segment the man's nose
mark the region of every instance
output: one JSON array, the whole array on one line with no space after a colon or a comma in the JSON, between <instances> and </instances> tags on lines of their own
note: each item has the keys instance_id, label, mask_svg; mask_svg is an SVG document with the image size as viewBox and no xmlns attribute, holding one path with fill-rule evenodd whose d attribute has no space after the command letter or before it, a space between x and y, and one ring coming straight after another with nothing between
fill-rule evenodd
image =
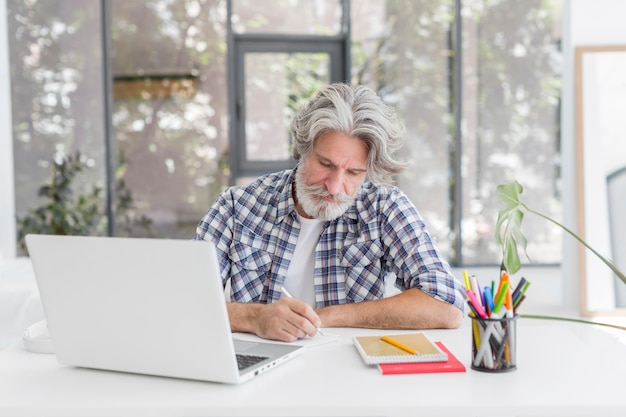
<instances>
[{"instance_id":1,"label":"man's nose","mask_svg":"<svg viewBox=\"0 0 626 417\"><path fill-rule=\"evenodd\" d=\"M344 175L339 169L330 173L326 181L326 187L328 191L331 195L335 195L339 194L343 192L343 187Z\"/></svg>"}]
</instances>

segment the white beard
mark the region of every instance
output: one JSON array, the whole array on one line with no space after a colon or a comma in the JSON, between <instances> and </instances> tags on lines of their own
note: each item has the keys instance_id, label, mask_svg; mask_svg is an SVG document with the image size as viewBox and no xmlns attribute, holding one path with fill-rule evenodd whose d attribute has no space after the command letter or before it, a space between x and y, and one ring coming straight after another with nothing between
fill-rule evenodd
<instances>
[{"instance_id":1,"label":"white beard","mask_svg":"<svg viewBox=\"0 0 626 417\"><path fill-rule=\"evenodd\" d=\"M349 207L353 204L356 198L356 193L351 196L344 193L332 196L334 201L330 202L323 198L331 196L323 185L307 185L304 180L302 174L302 167L296 170L295 178L297 198L299 203L306 214L314 218L324 221L331 221L339 217L346 212Z\"/></svg>"}]
</instances>

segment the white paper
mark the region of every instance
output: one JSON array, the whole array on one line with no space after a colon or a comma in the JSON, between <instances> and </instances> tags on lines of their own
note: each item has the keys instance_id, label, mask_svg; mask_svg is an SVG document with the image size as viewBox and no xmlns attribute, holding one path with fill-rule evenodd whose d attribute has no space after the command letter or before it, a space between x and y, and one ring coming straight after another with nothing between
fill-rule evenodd
<instances>
[{"instance_id":1,"label":"white paper","mask_svg":"<svg viewBox=\"0 0 626 417\"><path fill-rule=\"evenodd\" d=\"M284 342L264 339L250 333L233 333L232 335L233 339L238 340L252 342L259 342L295 345L303 346L306 348L323 345L329 343L337 342L341 340L341 336L336 334L332 334L325 330L322 330L325 335L318 334L313 337L306 337L293 342Z\"/></svg>"}]
</instances>

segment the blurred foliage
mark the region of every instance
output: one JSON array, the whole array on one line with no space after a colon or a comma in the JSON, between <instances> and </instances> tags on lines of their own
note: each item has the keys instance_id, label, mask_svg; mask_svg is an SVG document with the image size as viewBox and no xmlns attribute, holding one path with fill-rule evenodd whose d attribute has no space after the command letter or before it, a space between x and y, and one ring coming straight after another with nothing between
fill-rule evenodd
<instances>
[{"instance_id":1,"label":"blurred foliage","mask_svg":"<svg viewBox=\"0 0 626 417\"><path fill-rule=\"evenodd\" d=\"M463 0L463 54L456 55L454 15L457 1L405 0L355 1L350 1L352 82L371 86L398 111L407 128L403 157L415 167L399 176L398 183L417 206L444 250L467 263L493 263L499 256L499 246L493 238L496 184L511 176L528 184L528 201L541 202L552 217L560 215L559 178L560 35L558 22L562 0ZM123 204L132 189L135 206L153 217L162 236L187 237L210 202L229 183L229 135L226 10L225 0L141 1L111 0L111 67L114 77L197 73L198 91L194 97L142 93L134 97L113 99L114 149L123 150L132 163L116 167L117 202ZM103 182L105 134L100 126L102 103L101 8L87 7L83 0L16 1L7 2L8 39L10 52L17 212L21 215L40 202L34 198L49 172L36 166L53 153L69 154L78 149L92 155L95 165L79 182L85 185ZM336 21L337 2L237 0L232 23L237 34L279 30L283 33L336 33L337 27L319 26L319 22ZM307 63L295 54L286 64L278 67L287 75L289 102L283 119L289 120L296 108L319 87L303 65L319 71L320 63L316 57ZM525 223L540 251L533 257L540 262L552 262L558 236L532 217ZM463 148L457 150L454 138L455 88L462 88L464 125ZM465 61L463 79L455 81L452 69L459 56ZM116 230L124 231L125 214L116 212ZM463 184L455 184L455 171L463 174ZM455 253L454 241L462 243L462 253ZM94 189L81 194L86 199Z\"/></svg>"},{"instance_id":2,"label":"blurred foliage","mask_svg":"<svg viewBox=\"0 0 626 417\"><path fill-rule=\"evenodd\" d=\"M24 254L28 254L24 238L28 234L83 235L104 235L107 217L106 210L101 209L102 193L102 188L95 186L74 196L73 186L77 179L88 167L85 162L86 158L78 151L73 155L69 155L58 161L52 160L50 176L47 182L38 189L38 196L44 198L45 203L35 209L31 209L24 217L18 218L18 247ZM133 209L133 198L122 177L116 181L117 205L118 223L123 231L130 232L132 226L139 226L150 231L153 222L145 216L135 217Z\"/></svg>"},{"instance_id":3,"label":"blurred foliage","mask_svg":"<svg viewBox=\"0 0 626 417\"><path fill-rule=\"evenodd\" d=\"M541 203L544 211L556 218L560 216L559 183L560 170L559 141L561 72L560 21L562 0L463 0L461 9L462 25L457 25L454 19L458 3L452 0L388 0L381 3L352 1L352 16L367 17L375 5L379 5L378 14L385 17L384 25L373 25L365 18L352 20L352 82L366 84L377 90L384 100L396 108L406 127L406 143L401 155L413 166L398 176L397 182L418 208L444 252L449 253L454 264L495 264L501 255L493 232L497 215L495 189L498 183L507 179L518 178L528 185L528 200ZM551 263L560 260L559 230L544 227L541 220L530 217L525 224L534 237L530 249L537 261ZM457 44L456 36L460 28L461 44ZM455 73L460 59L462 68Z\"/></svg>"}]
</instances>

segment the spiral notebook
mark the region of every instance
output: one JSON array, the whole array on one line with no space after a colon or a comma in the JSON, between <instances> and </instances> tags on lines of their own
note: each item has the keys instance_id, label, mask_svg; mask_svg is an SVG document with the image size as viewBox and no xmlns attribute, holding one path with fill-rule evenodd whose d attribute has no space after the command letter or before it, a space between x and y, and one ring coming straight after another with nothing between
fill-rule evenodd
<instances>
[{"instance_id":1,"label":"spiral notebook","mask_svg":"<svg viewBox=\"0 0 626 417\"><path fill-rule=\"evenodd\" d=\"M381 339L381 336L354 336L353 342L357 350L366 364L373 365L388 363L442 362L448 361L448 355L438 346L434 343L423 333L409 333L405 334L386 335L390 338L397 342L414 350L416 353L410 353L403 349Z\"/></svg>"}]
</instances>

